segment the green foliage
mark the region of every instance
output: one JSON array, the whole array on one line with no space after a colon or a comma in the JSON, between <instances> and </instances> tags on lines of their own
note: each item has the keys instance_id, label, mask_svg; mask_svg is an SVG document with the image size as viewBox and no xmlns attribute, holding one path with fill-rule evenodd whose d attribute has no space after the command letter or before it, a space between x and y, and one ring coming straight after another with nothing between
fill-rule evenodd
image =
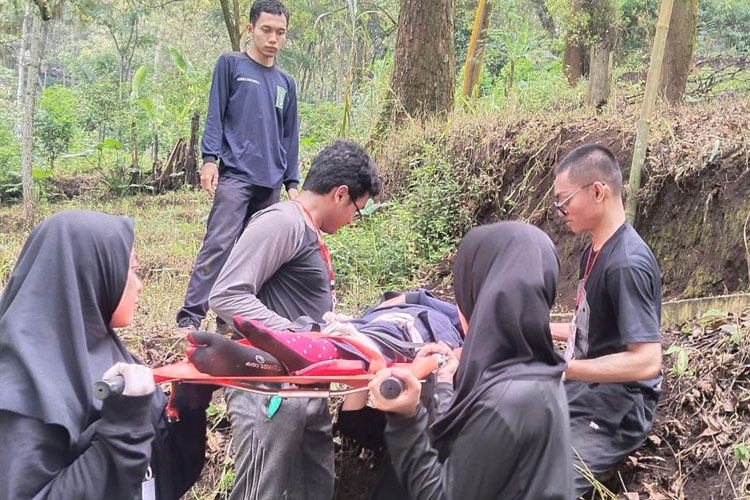
<instances>
[{"instance_id":1,"label":"green foliage","mask_svg":"<svg viewBox=\"0 0 750 500\"><path fill-rule=\"evenodd\" d=\"M677 345L672 345L665 353L665 355L670 355L674 357L674 361L670 373L677 376L682 376L691 374L692 372L689 367L690 362L688 354L685 348Z\"/></svg>"},{"instance_id":2,"label":"green foliage","mask_svg":"<svg viewBox=\"0 0 750 500\"><path fill-rule=\"evenodd\" d=\"M52 86L45 89L39 101L35 120L36 136L39 140L45 154L49 161L50 169L54 168L55 161L61 153L67 152L73 137L77 120L76 113L78 105L77 99L73 91L67 88L59 86Z\"/></svg>"},{"instance_id":3,"label":"green foliage","mask_svg":"<svg viewBox=\"0 0 750 500\"><path fill-rule=\"evenodd\" d=\"M660 0L620 0L619 8L621 12L621 27L619 34L623 48L623 53L630 54L640 60L644 55L649 54L654 38Z\"/></svg>"},{"instance_id":4,"label":"green foliage","mask_svg":"<svg viewBox=\"0 0 750 500\"><path fill-rule=\"evenodd\" d=\"M101 79L86 85L79 86L77 90L79 106L78 113L80 123L84 131L96 133L97 140L101 142L105 137L114 135L126 129L126 108L120 106L116 98L118 91L116 82L106 79Z\"/></svg>"},{"instance_id":5,"label":"green foliage","mask_svg":"<svg viewBox=\"0 0 750 500\"><path fill-rule=\"evenodd\" d=\"M727 51L747 54L750 49L750 2L739 0L700 0L698 8L698 25L697 30L699 42L698 47L700 53L714 53Z\"/></svg>"},{"instance_id":6,"label":"green foliage","mask_svg":"<svg viewBox=\"0 0 750 500\"><path fill-rule=\"evenodd\" d=\"M701 314L698 320L702 327L708 328L717 327L721 324L725 322L729 315L727 311L716 309L711 309Z\"/></svg>"},{"instance_id":7,"label":"green foliage","mask_svg":"<svg viewBox=\"0 0 750 500\"><path fill-rule=\"evenodd\" d=\"M387 290L408 288L414 278L415 273L425 264L425 260L419 255L418 236L411 227L411 215L402 203L393 203L388 210L376 213L339 230L337 234L327 238L336 272L339 301L343 311L354 312L371 303L378 295Z\"/></svg>"},{"instance_id":8,"label":"green foliage","mask_svg":"<svg viewBox=\"0 0 750 500\"><path fill-rule=\"evenodd\" d=\"M131 169L121 157L121 153L124 148L124 144L116 139L107 138L98 144L94 148L97 153L97 162L96 167L102 177L104 183L112 194L119 196L125 194L130 187L131 173ZM102 160L106 153L114 153L114 164L109 167L102 165Z\"/></svg>"},{"instance_id":9,"label":"green foliage","mask_svg":"<svg viewBox=\"0 0 750 500\"><path fill-rule=\"evenodd\" d=\"M514 85L511 92L506 93L505 83L508 77L509 65L505 66L498 77L490 93L477 103L477 108L492 112L508 112L509 108L519 107L521 111L534 113L544 110L559 110L572 109L580 106L583 101L583 97L585 90L585 82L573 87L569 85L562 71L562 63L559 59L545 60L541 58L536 62L523 58L515 67Z\"/></svg>"},{"instance_id":10,"label":"green foliage","mask_svg":"<svg viewBox=\"0 0 750 500\"><path fill-rule=\"evenodd\" d=\"M328 144L337 138L337 125L341 115L341 107L335 103L330 101L298 101L298 113L300 121L300 150L303 157L311 157Z\"/></svg>"},{"instance_id":11,"label":"green foliage","mask_svg":"<svg viewBox=\"0 0 750 500\"><path fill-rule=\"evenodd\" d=\"M746 443L741 442L733 444L733 453L734 457L742 462L750 462L750 449Z\"/></svg>"},{"instance_id":12,"label":"green foliage","mask_svg":"<svg viewBox=\"0 0 750 500\"><path fill-rule=\"evenodd\" d=\"M21 163L21 146L13 130L7 125L8 121L2 120L0 123L0 203L5 203L12 200L18 199L21 195L21 183L20 179Z\"/></svg>"},{"instance_id":13,"label":"green foliage","mask_svg":"<svg viewBox=\"0 0 750 500\"><path fill-rule=\"evenodd\" d=\"M456 175L455 166L446 161L443 154L427 144L422 144L422 148L409 160L411 171L408 188L399 198L384 205L368 204L363 211L365 218L343 228L328 240L336 271L341 305L343 311L357 311L370 304L385 290L413 288L420 272L433 266L440 261L472 224L459 175Z\"/></svg>"},{"instance_id":14,"label":"green foliage","mask_svg":"<svg viewBox=\"0 0 750 500\"><path fill-rule=\"evenodd\" d=\"M500 31L500 38L503 47L502 51L507 61L503 69L505 73L505 81L504 88L505 94L508 94L513 86L516 67L520 62L530 62L532 47L529 36L530 32L529 27L529 20L527 18L522 20L516 18L515 22L509 20L505 28Z\"/></svg>"},{"instance_id":15,"label":"green foliage","mask_svg":"<svg viewBox=\"0 0 750 500\"><path fill-rule=\"evenodd\" d=\"M427 143L424 150L420 152L420 157L412 159L416 166L412 171L409 186L409 193L404 202L410 215L412 229L417 233L417 243L420 257L429 262L436 262L451 248L472 224L472 219L466 208L465 190L461 183L461 176L455 174L457 166L449 163L443 153Z\"/></svg>"},{"instance_id":16,"label":"green foliage","mask_svg":"<svg viewBox=\"0 0 750 500\"><path fill-rule=\"evenodd\" d=\"M133 76L131 84L131 100L135 101L139 99L141 94L141 90L147 73L147 69L145 65L141 65L136 71Z\"/></svg>"}]
</instances>

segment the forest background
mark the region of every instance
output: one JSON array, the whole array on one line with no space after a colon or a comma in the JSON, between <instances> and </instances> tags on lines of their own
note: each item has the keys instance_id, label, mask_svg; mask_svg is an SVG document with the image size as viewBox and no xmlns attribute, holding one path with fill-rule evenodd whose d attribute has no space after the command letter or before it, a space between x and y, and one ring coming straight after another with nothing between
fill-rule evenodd
<instances>
[{"instance_id":1,"label":"forest background","mask_svg":"<svg viewBox=\"0 0 750 500\"><path fill-rule=\"evenodd\" d=\"M356 314L386 290L426 286L450 298L450 262L458 239L474 224L503 219L524 219L552 233L563 261L559 309L568 309L582 240L569 237L549 215L551 168L561 155L583 141L603 142L618 154L627 176L660 4L658 0L286 0L291 16L288 40L277 61L298 84L302 172L319 149L340 136L365 143L377 161L387 188L384 197L366 208L367 218L329 238L337 272L342 311ZM136 324L122 335L153 366L178 358L183 347L170 330L204 232L211 199L195 188L200 157L199 148L213 66L220 53L243 48L250 0L0 0L0 287L6 282L30 227L50 213L69 208L90 208L135 217L141 269L146 289ZM750 3L742 0L675 0L644 177L637 226L660 258L667 297L680 298L747 290L750 283L750 254L747 250L750 93ZM744 497L747 493L750 435L746 424L750 389L736 373L718 394L717 367L691 368L709 338L740 367L746 358L744 317L713 310L713 320L666 328L667 359L681 399L665 399L671 409L646 456L659 456L667 465L639 458L611 489L640 491L648 498ZM223 403L212 405L211 456L202 481L190 494L195 498L224 498L234 480ZM368 483L373 455L341 446L338 497L353 498ZM713 420L678 429L673 423L706 406L722 406L728 396L736 405ZM711 384L686 401L705 376ZM719 436L716 452L705 443ZM704 481L713 471L719 480Z\"/></svg>"}]
</instances>

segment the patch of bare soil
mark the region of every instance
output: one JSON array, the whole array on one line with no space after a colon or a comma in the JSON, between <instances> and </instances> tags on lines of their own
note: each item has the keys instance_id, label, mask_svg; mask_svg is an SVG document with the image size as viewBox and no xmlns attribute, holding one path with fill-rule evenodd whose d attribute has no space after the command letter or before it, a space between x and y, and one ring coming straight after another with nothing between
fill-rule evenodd
<instances>
[{"instance_id":1,"label":"patch of bare soil","mask_svg":"<svg viewBox=\"0 0 750 500\"><path fill-rule=\"evenodd\" d=\"M55 175L44 180L44 185L47 192L47 198L51 200L60 199L65 199L70 200L76 197L84 196L94 192L100 189L102 181L101 176L94 174L83 174L81 175Z\"/></svg>"}]
</instances>

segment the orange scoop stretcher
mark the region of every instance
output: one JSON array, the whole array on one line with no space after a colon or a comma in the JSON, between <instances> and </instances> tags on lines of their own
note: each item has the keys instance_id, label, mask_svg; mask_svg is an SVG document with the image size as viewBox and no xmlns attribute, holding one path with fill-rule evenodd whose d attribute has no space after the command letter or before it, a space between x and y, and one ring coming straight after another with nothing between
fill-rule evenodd
<instances>
[{"instance_id":1,"label":"orange scoop stretcher","mask_svg":"<svg viewBox=\"0 0 750 500\"><path fill-rule=\"evenodd\" d=\"M155 383L187 383L217 385L239 389L259 394L285 398L294 397L318 397L341 396L367 390L367 385L378 371L387 366L408 369L417 379L423 379L442 366L445 360L441 354L418 358L409 363L395 363L387 364L385 358L378 351L357 345L372 358L366 367L364 361L340 359L321 361L291 374L267 376L217 376L204 373L198 370L188 361L183 361L153 369ZM111 379L101 380L94 384L94 393L97 398L104 399L121 394L125 385L121 375ZM389 399L395 399L403 391L403 383L394 376L383 382L380 389L383 396ZM172 389L167 409L167 413L171 420L178 417L171 403L171 396L176 393ZM270 387L266 384L291 384L287 387ZM330 384L336 384L336 388L331 389ZM460 348L455 352L460 355ZM348 342L356 342L348 338Z\"/></svg>"}]
</instances>

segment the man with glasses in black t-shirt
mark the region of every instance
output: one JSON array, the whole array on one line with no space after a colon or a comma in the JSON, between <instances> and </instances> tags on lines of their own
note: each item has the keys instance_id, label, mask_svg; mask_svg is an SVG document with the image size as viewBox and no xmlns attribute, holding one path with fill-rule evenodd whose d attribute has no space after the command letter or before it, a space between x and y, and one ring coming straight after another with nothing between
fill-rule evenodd
<instances>
[{"instance_id":1,"label":"man with glasses in black t-shirt","mask_svg":"<svg viewBox=\"0 0 750 500\"><path fill-rule=\"evenodd\" d=\"M565 382L570 412L575 470L574 475L576 497L586 494L593 485L582 472L598 477L643 444L652 424L661 384L661 282L658 264L649 248L626 219L622 199L622 174L617 160L608 148L588 143L570 152L555 169L555 209L574 234L590 234L592 240L582 253L574 317L572 323L553 323L551 327L553 339L567 342L566 358L569 362Z\"/></svg>"}]
</instances>

